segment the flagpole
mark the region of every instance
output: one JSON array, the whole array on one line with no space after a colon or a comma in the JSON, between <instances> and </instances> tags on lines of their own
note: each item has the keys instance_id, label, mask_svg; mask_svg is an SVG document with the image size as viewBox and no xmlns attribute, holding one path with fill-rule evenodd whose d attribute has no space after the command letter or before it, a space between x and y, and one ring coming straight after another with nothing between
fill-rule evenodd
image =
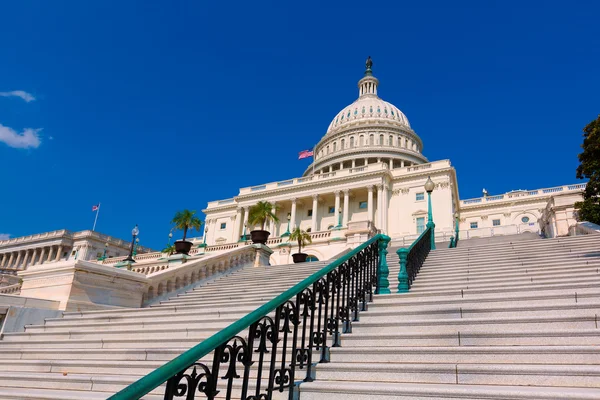
<instances>
[{"instance_id":1,"label":"flagpole","mask_svg":"<svg viewBox=\"0 0 600 400\"><path fill-rule=\"evenodd\" d=\"M98 207L96 213L95 219L92 231L95 231L95 229L97 221L100 208L100 204L102 203L98 203Z\"/></svg>"},{"instance_id":2,"label":"flagpole","mask_svg":"<svg viewBox=\"0 0 600 400\"><path fill-rule=\"evenodd\" d=\"M313 148L313 176L315 173L315 155L316 145L314 145Z\"/></svg>"}]
</instances>

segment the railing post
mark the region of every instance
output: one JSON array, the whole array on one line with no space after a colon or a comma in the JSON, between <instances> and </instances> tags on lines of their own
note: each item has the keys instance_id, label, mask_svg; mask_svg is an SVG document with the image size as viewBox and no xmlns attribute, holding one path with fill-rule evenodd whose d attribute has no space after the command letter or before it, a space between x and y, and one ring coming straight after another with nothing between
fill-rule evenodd
<instances>
[{"instance_id":1,"label":"railing post","mask_svg":"<svg viewBox=\"0 0 600 400\"><path fill-rule=\"evenodd\" d=\"M378 243L379 249L379 263L377 277L377 281L376 294L391 294L389 287L389 282L388 278L389 274L389 270L386 257L388 253L387 247L391 239L391 238L383 234Z\"/></svg>"},{"instance_id":2,"label":"railing post","mask_svg":"<svg viewBox=\"0 0 600 400\"><path fill-rule=\"evenodd\" d=\"M454 236L451 236L450 239L450 243L448 247L450 248L454 248L455 247L454 242Z\"/></svg>"},{"instance_id":3,"label":"railing post","mask_svg":"<svg viewBox=\"0 0 600 400\"><path fill-rule=\"evenodd\" d=\"M409 251L407 248L401 248L397 251L400 261L400 270L398 276L398 289L397 293L405 293L409 291L409 279L407 271L407 258Z\"/></svg>"},{"instance_id":4,"label":"railing post","mask_svg":"<svg viewBox=\"0 0 600 400\"><path fill-rule=\"evenodd\" d=\"M435 224L433 221L429 221L427 224L427 228L431 229L430 230L431 240L431 250L435 250L436 249L435 242Z\"/></svg>"}]
</instances>

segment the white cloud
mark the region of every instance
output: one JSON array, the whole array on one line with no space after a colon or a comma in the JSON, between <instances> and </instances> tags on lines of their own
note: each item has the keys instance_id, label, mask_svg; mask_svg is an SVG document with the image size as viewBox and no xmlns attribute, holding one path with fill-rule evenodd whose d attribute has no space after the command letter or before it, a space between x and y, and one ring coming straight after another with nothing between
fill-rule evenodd
<instances>
[{"instance_id":1,"label":"white cloud","mask_svg":"<svg viewBox=\"0 0 600 400\"><path fill-rule=\"evenodd\" d=\"M18 97L28 103L32 101L35 101L36 99L33 95L27 92L20 90L15 90L17 91L1 92L0 91L0 96L3 97Z\"/></svg>"},{"instance_id":2,"label":"white cloud","mask_svg":"<svg viewBox=\"0 0 600 400\"><path fill-rule=\"evenodd\" d=\"M0 123L0 142L4 143L10 147L26 149L31 148L37 148L41 145L41 141L38 133L42 130L29 128L24 129L21 133L16 132L16 131L9 127L4 126Z\"/></svg>"},{"instance_id":3,"label":"white cloud","mask_svg":"<svg viewBox=\"0 0 600 400\"><path fill-rule=\"evenodd\" d=\"M0 233L0 240L6 240L10 238L10 234L8 234Z\"/></svg>"}]
</instances>

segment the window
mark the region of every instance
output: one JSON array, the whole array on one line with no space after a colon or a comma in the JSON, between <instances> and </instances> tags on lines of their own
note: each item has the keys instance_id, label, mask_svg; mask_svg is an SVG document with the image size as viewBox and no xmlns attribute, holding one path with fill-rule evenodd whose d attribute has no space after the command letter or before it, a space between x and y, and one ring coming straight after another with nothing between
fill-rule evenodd
<instances>
[{"instance_id":1,"label":"window","mask_svg":"<svg viewBox=\"0 0 600 400\"><path fill-rule=\"evenodd\" d=\"M393 136L391 135L389 136L389 140L388 144L389 146L393 146Z\"/></svg>"},{"instance_id":2,"label":"window","mask_svg":"<svg viewBox=\"0 0 600 400\"><path fill-rule=\"evenodd\" d=\"M372 133L369 137L369 145L372 146L374 145L374 136Z\"/></svg>"},{"instance_id":3,"label":"window","mask_svg":"<svg viewBox=\"0 0 600 400\"><path fill-rule=\"evenodd\" d=\"M312 230L312 228L309 228L305 231L308 233L310 233Z\"/></svg>"},{"instance_id":4,"label":"window","mask_svg":"<svg viewBox=\"0 0 600 400\"><path fill-rule=\"evenodd\" d=\"M423 201L424 199L424 192L418 192L420 193L416 193L416 201Z\"/></svg>"},{"instance_id":5,"label":"window","mask_svg":"<svg viewBox=\"0 0 600 400\"><path fill-rule=\"evenodd\" d=\"M470 224L470 228L473 229L477 229L478 227L478 222L471 222Z\"/></svg>"},{"instance_id":6,"label":"window","mask_svg":"<svg viewBox=\"0 0 600 400\"><path fill-rule=\"evenodd\" d=\"M350 148L353 148L354 146L354 137L350 137Z\"/></svg>"},{"instance_id":7,"label":"window","mask_svg":"<svg viewBox=\"0 0 600 400\"><path fill-rule=\"evenodd\" d=\"M341 146L340 150L343 150L345 147L345 139L341 139Z\"/></svg>"},{"instance_id":8,"label":"window","mask_svg":"<svg viewBox=\"0 0 600 400\"><path fill-rule=\"evenodd\" d=\"M528 223L530 219L528 218L530 217L526 217L526 216L521 219L522 223Z\"/></svg>"},{"instance_id":9,"label":"window","mask_svg":"<svg viewBox=\"0 0 600 400\"><path fill-rule=\"evenodd\" d=\"M382 145L380 146L384 145L384 136L382 133L379 137L379 145Z\"/></svg>"},{"instance_id":10,"label":"window","mask_svg":"<svg viewBox=\"0 0 600 400\"><path fill-rule=\"evenodd\" d=\"M493 226L500 226L500 219L494 219L493 222Z\"/></svg>"},{"instance_id":11,"label":"window","mask_svg":"<svg viewBox=\"0 0 600 400\"><path fill-rule=\"evenodd\" d=\"M337 142L334 142L333 145L333 152L335 152L337 148Z\"/></svg>"},{"instance_id":12,"label":"window","mask_svg":"<svg viewBox=\"0 0 600 400\"><path fill-rule=\"evenodd\" d=\"M425 230L425 217L420 217L416 218L416 224L417 234L420 234L424 232Z\"/></svg>"},{"instance_id":13,"label":"window","mask_svg":"<svg viewBox=\"0 0 600 400\"><path fill-rule=\"evenodd\" d=\"M313 211L311 208L309 211L308 209L307 215L308 217L312 217L313 213Z\"/></svg>"},{"instance_id":14,"label":"window","mask_svg":"<svg viewBox=\"0 0 600 400\"><path fill-rule=\"evenodd\" d=\"M360 202L359 203L359 209L366 209L368 208L368 204L367 201L362 201Z\"/></svg>"},{"instance_id":15,"label":"window","mask_svg":"<svg viewBox=\"0 0 600 400\"><path fill-rule=\"evenodd\" d=\"M222 230L226 229L226 223L221 223L220 225L220 229Z\"/></svg>"},{"instance_id":16,"label":"window","mask_svg":"<svg viewBox=\"0 0 600 400\"><path fill-rule=\"evenodd\" d=\"M316 262L320 260L316 257L317 256L312 255L309 255L308 257L307 255L306 262Z\"/></svg>"},{"instance_id":17,"label":"window","mask_svg":"<svg viewBox=\"0 0 600 400\"><path fill-rule=\"evenodd\" d=\"M364 137L362 134L359 138L359 146L363 146L364 144Z\"/></svg>"},{"instance_id":18,"label":"window","mask_svg":"<svg viewBox=\"0 0 600 400\"><path fill-rule=\"evenodd\" d=\"M328 210L329 214L334 214L335 212L335 208L334 206L330 206Z\"/></svg>"},{"instance_id":19,"label":"window","mask_svg":"<svg viewBox=\"0 0 600 400\"><path fill-rule=\"evenodd\" d=\"M330 230L334 228L334 225L329 225L327 229Z\"/></svg>"}]
</instances>

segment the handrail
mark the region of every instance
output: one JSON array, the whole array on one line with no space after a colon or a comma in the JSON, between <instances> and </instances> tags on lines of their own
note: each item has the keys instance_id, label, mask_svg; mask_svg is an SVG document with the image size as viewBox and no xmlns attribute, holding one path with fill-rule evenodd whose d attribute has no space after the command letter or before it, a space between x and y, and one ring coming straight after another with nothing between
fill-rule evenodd
<instances>
[{"instance_id":1,"label":"handrail","mask_svg":"<svg viewBox=\"0 0 600 400\"><path fill-rule=\"evenodd\" d=\"M334 333L330 330L333 323L328 317L328 304L335 296L328 292L330 285L333 294L337 293L337 306L335 324L335 335L338 334L338 320L344 321L346 328L350 323L350 316L353 312L358 321L359 301L362 301L362 310L366 310L366 301L372 301L372 291L368 294L369 286L373 288L377 283L377 273L380 253L376 250L374 254L372 245L382 239L390 241L386 236L378 234L345 255L329 264L262 306L228 326L109 398L109 400L126 400L139 399L167 381L167 392L165 399L172 398L176 390L181 391L180 379L187 379L187 385L198 385L201 379L207 380L203 389L194 386L190 389L186 386L184 390L215 392L218 376L210 373L207 367L196 362L215 350L213 365L218 370L220 361L225 355L229 356L228 362L234 362L230 366L235 372L235 361L242 361L246 369L243 377L247 380L253 352L261 351L258 368L262 367L264 353L269 353L267 346L272 343L273 348L268 356L271 360L271 373L269 377L269 390L274 390L273 385L278 384L280 390L294 385L293 371L289 380L280 378L277 384L273 373L281 319L288 316L284 337L282 346L286 346L288 329L294 329L294 340L296 340L301 318L300 310L302 302L306 314L309 301L312 307L311 326L308 349L304 349L305 323L301 349L297 349L295 343L291 352L293 357L291 371L299 364L299 368L307 366L307 376L310 376L312 349L320 350L323 358L327 358L326 351L327 333L330 332L335 345ZM318 322L321 327L321 307L324 307L323 331L312 332L316 309L318 309ZM337 285L341 285L347 302L345 310L340 312L340 291ZM297 351L306 351L308 361L296 361ZM247 341L236 335L249 327L251 328ZM229 383L227 391L231 391L231 382L236 373L228 374ZM254 340L260 340L259 349L252 349ZM289 309L291 301L296 295L296 303L293 310ZM190 375L184 375L185 371L193 366L195 371ZM277 309L275 321L267 315ZM333 271L346 264L345 271ZM295 322L289 319L291 314L297 315ZM366 282L363 287L359 287L359 280ZM333 318L333 300L330 312ZM285 347L282 353L285 361ZM234 344L226 344L232 340ZM243 383L247 391L247 383ZM196 373L196 367L201 371ZM370 293L371 299L366 298Z\"/></svg>"},{"instance_id":2,"label":"handrail","mask_svg":"<svg viewBox=\"0 0 600 400\"><path fill-rule=\"evenodd\" d=\"M408 292L421 267L427 256L432 248L432 238L431 231L433 227L429 226L421 234L408 248L401 248L396 251L399 257L400 269L398 276L398 293L404 293Z\"/></svg>"}]
</instances>

